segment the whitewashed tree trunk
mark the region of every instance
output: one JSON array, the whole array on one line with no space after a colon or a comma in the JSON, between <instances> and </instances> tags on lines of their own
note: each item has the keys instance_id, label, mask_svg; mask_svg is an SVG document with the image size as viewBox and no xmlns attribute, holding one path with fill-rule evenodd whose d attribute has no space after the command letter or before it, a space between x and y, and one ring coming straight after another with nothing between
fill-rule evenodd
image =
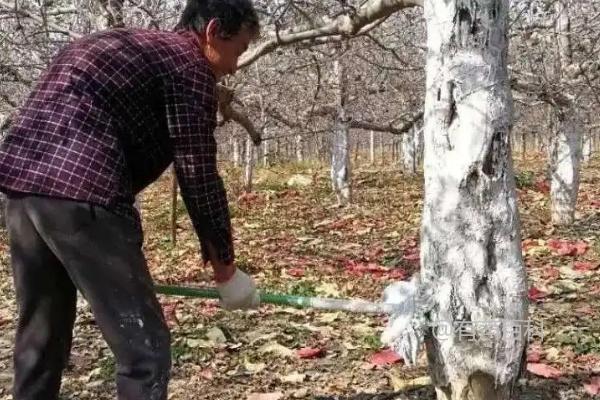
<instances>
[{"instance_id":1,"label":"whitewashed tree trunk","mask_svg":"<svg viewBox=\"0 0 600 400\"><path fill-rule=\"evenodd\" d=\"M240 167L242 165L241 164L240 143L239 138L234 136L233 138L232 136L233 154L233 162L236 167Z\"/></svg>"},{"instance_id":2,"label":"whitewashed tree trunk","mask_svg":"<svg viewBox=\"0 0 600 400\"><path fill-rule=\"evenodd\" d=\"M379 136L380 139L379 144L379 151L380 155L381 165L384 165L385 163L385 153L384 138L384 134L382 131Z\"/></svg>"},{"instance_id":3,"label":"whitewashed tree trunk","mask_svg":"<svg viewBox=\"0 0 600 400\"><path fill-rule=\"evenodd\" d=\"M417 165L416 164L416 142L415 144L416 128L414 127L407 132L402 135L402 146L401 144L402 152L402 162L404 171L410 174L415 174Z\"/></svg>"},{"instance_id":4,"label":"whitewashed tree trunk","mask_svg":"<svg viewBox=\"0 0 600 400\"><path fill-rule=\"evenodd\" d=\"M527 135L525 130L523 130L521 134L521 156L524 157L525 157L527 150Z\"/></svg>"},{"instance_id":5,"label":"whitewashed tree trunk","mask_svg":"<svg viewBox=\"0 0 600 400\"><path fill-rule=\"evenodd\" d=\"M370 132L369 143L369 161L372 166L375 162L375 132L371 130Z\"/></svg>"},{"instance_id":6,"label":"whitewashed tree trunk","mask_svg":"<svg viewBox=\"0 0 600 400\"><path fill-rule=\"evenodd\" d=\"M581 128L576 110L573 107L563 111L559 111L558 122L551 160L551 207L552 223L556 225L569 225L573 223L579 187L579 179L581 159Z\"/></svg>"},{"instance_id":7,"label":"whitewashed tree trunk","mask_svg":"<svg viewBox=\"0 0 600 400\"><path fill-rule=\"evenodd\" d=\"M270 149L269 146L269 142L268 140L264 140L262 143L263 155L262 159L263 163L263 167L267 167L269 163L269 159L270 155L269 153ZM265 137L266 135L266 130L265 132Z\"/></svg>"},{"instance_id":8,"label":"whitewashed tree trunk","mask_svg":"<svg viewBox=\"0 0 600 400\"><path fill-rule=\"evenodd\" d=\"M581 142L582 128L581 119L575 99L571 99L570 104L557 107L556 111L558 123L551 153L551 207L552 223L556 225L570 225L574 221L579 185L579 179L581 160ZM559 50L561 70L559 72L564 78L566 70L573 64L570 34L570 21L568 5L566 0L559 0L555 2L556 18L557 46Z\"/></svg>"},{"instance_id":9,"label":"whitewashed tree trunk","mask_svg":"<svg viewBox=\"0 0 600 400\"><path fill-rule=\"evenodd\" d=\"M244 169L244 189L247 193L252 191L254 163L254 146L250 137L247 135L246 142L245 156Z\"/></svg>"},{"instance_id":10,"label":"whitewashed tree trunk","mask_svg":"<svg viewBox=\"0 0 600 400\"><path fill-rule=\"evenodd\" d=\"M591 132L588 133L584 135L582 153L582 161L586 163L589 162L592 156L594 147L593 144L593 136Z\"/></svg>"},{"instance_id":11,"label":"whitewashed tree trunk","mask_svg":"<svg viewBox=\"0 0 600 400\"><path fill-rule=\"evenodd\" d=\"M347 98L346 73L341 61L337 60L334 63L334 75L337 81L337 91L336 95L337 107L337 113L335 121L332 140L331 161L331 177L333 190L337 198L338 205L345 205L351 203L351 175L350 162L349 123L345 109Z\"/></svg>"},{"instance_id":12,"label":"whitewashed tree trunk","mask_svg":"<svg viewBox=\"0 0 600 400\"><path fill-rule=\"evenodd\" d=\"M513 400L513 388L520 372L526 343L523 335L514 333L515 322L527 318L526 277L521 252L520 224L516 201L514 175L509 140L512 121L512 102L506 67L509 0L425 0L424 9L427 28L427 46L425 120L424 132L425 148L424 170L425 178L425 194L421 238L421 299L431 323L465 323L466 330L484 332L486 337L470 341L451 328L448 336L436 337L432 329L426 330L425 341L432 380L439 400ZM483 323L490 323L489 329L481 329Z\"/></svg>"},{"instance_id":13,"label":"whitewashed tree trunk","mask_svg":"<svg viewBox=\"0 0 600 400\"><path fill-rule=\"evenodd\" d=\"M417 166L421 165L423 160L424 140L423 133L424 135L424 129L420 126L419 126L416 133L415 138L416 160Z\"/></svg>"},{"instance_id":14,"label":"whitewashed tree trunk","mask_svg":"<svg viewBox=\"0 0 600 400\"><path fill-rule=\"evenodd\" d=\"M301 162L304 160L303 147L303 139L301 135L296 135L295 138L296 161Z\"/></svg>"}]
</instances>

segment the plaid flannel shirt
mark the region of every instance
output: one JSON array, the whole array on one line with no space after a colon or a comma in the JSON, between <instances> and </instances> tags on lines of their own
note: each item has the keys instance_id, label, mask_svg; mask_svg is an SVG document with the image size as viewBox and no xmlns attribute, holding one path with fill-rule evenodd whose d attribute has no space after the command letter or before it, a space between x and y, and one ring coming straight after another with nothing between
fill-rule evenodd
<instances>
[{"instance_id":1,"label":"plaid flannel shirt","mask_svg":"<svg viewBox=\"0 0 600 400\"><path fill-rule=\"evenodd\" d=\"M207 245L211 245L222 262L233 262L231 226L226 195L216 164L217 145L214 136L217 109L216 80L191 33L125 29L118 29L94 34L75 41L61 50L42 77L23 106L0 148L0 190L7 192L28 193L76 200L100 205L120 215L140 221L133 206L135 195L159 176L173 161L183 198L202 246L203 259L207 261Z\"/></svg>"}]
</instances>

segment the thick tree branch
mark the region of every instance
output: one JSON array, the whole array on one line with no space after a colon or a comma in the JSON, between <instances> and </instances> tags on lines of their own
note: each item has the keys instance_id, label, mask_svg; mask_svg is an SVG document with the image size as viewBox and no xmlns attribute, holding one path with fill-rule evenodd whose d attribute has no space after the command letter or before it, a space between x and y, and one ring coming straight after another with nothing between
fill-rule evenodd
<instances>
[{"instance_id":1,"label":"thick tree branch","mask_svg":"<svg viewBox=\"0 0 600 400\"><path fill-rule=\"evenodd\" d=\"M359 8L354 15L341 15L334 19L325 22L321 25L313 28L299 29L288 32L278 32L271 34L269 39L247 52L245 56L241 58L238 64L240 68L248 65L279 47L296 43L325 37L338 35L345 36L354 36L361 31L362 28L388 16L400 10L411 7L422 6L422 0L370 0Z\"/></svg>"},{"instance_id":2,"label":"thick tree branch","mask_svg":"<svg viewBox=\"0 0 600 400\"><path fill-rule=\"evenodd\" d=\"M222 117L221 125L230 120L234 121L241 125L249 134L254 144L258 146L261 142L262 138L262 134L254 125L247 115L233 108L232 103L234 99L234 93L232 89L230 89L223 85L218 85L217 89L219 108Z\"/></svg>"}]
</instances>

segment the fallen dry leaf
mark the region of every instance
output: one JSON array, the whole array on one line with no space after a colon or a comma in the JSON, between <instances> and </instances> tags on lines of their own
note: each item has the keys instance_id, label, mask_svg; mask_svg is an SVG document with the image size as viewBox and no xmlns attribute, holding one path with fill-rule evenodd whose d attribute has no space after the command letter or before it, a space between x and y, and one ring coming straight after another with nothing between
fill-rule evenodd
<instances>
[{"instance_id":1,"label":"fallen dry leaf","mask_svg":"<svg viewBox=\"0 0 600 400\"><path fill-rule=\"evenodd\" d=\"M528 292L528 298L532 301L538 301L547 296L548 294L534 287L531 287Z\"/></svg>"},{"instance_id":2,"label":"fallen dry leaf","mask_svg":"<svg viewBox=\"0 0 600 400\"><path fill-rule=\"evenodd\" d=\"M296 372L283 376L280 377L280 380L285 383L301 383L305 380L307 375Z\"/></svg>"},{"instance_id":3,"label":"fallen dry leaf","mask_svg":"<svg viewBox=\"0 0 600 400\"><path fill-rule=\"evenodd\" d=\"M370 356L369 361L372 365L381 366L391 365L403 361L400 355L391 349L385 349Z\"/></svg>"},{"instance_id":4,"label":"fallen dry leaf","mask_svg":"<svg viewBox=\"0 0 600 400\"><path fill-rule=\"evenodd\" d=\"M261 353L271 353L279 355L285 357L289 357L294 355L292 354L294 354L292 350L276 342L269 342L259 348L258 351Z\"/></svg>"},{"instance_id":5,"label":"fallen dry leaf","mask_svg":"<svg viewBox=\"0 0 600 400\"><path fill-rule=\"evenodd\" d=\"M527 371L535 375L551 379L557 379L562 376L563 372L554 367L541 363L527 363Z\"/></svg>"},{"instance_id":6,"label":"fallen dry leaf","mask_svg":"<svg viewBox=\"0 0 600 400\"><path fill-rule=\"evenodd\" d=\"M319 348L313 348L305 347L307 348L302 348L297 350L296 353L299 358L304 359L308 359L315 358L323 356L325 352L323 349Z\"/></svg>"},{"instance_id":7,"label":"fallen dry leaf","mask_svg":"<svg viewBox=\"0 0 600 400\"><path fill-rule=\"evenodd\" d=\"M584 390L589 394L593 396L600 395L600 376L594 376L589 383L584 384Z\"/></svg>"},{"instance_id":8,"label":"fallen dry leaf","mask_svg":"<svg viewBox=\"0 0 600 400\"><path fill-rule=\"evenodd\" d=\"M391 372L388 376L390 380L390 384L395 392L403 391L420 387L431 385L432 382L430 376L423 376L421 377L408 379L400 377L392 373Z\"/></svg>"},{"instance_id":9,"label":"fallen dry leaf","mask_svg":"<svg viewBox=\"0 0 600 400\"><path fill-rule=\"evenodd\" d=\"M598 268L598 263L595 264L587 261L577 261L573 263L573 269L577 271L590 271L594 270Z\"/></svg>"},{"instance_id":10,"label":"fallen dry leaf","mask_svg":"<svg viewBox=\"0 0 600 400\"><path fill-rule=\"evenodd\" d=\"M248 395L247 400L279 400L283 398L283 393L281 392L274 392L270 393L252 393Z\"/></svg>"},{"instance_id":11,"label":"fallen dry leaf","mask_svg":"<svg viewBox=\"0 0 600 400\"><path fill-rule=\"evenodd\" d=\"M527 362L530 363L538 363L540 362L542 358L544 353L540 346L534 345L531 346L531 347L527 349Z\"/></svg>"}]
</instances>

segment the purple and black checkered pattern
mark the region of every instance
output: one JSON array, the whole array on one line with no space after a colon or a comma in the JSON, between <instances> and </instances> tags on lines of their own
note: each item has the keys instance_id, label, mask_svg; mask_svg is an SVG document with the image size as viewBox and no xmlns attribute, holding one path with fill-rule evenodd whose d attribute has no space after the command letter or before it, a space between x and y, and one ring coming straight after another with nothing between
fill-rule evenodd
<instances>
[{"instance_id":1,"label":"purple and black checkered pattern","mask_svg":"<svg viewBox=\"0 0 600 400\"><path fill-rule=\"evenodd\" d=\"M122 216L138 219L133 203L135 194L159 177L170 163L174 163L183 198L202 245L204 259L207 260L207 244L212 245L222 262L233 262L230 218L225 190L217 170L215 132L217 107L216 80L191 33L119 29L93 34L73 42L61 50L42 77L21 109L12 127L0 148L0 189L7 192L29 193L83 201L103 206Z\"/></svg>"}]
</instances>

